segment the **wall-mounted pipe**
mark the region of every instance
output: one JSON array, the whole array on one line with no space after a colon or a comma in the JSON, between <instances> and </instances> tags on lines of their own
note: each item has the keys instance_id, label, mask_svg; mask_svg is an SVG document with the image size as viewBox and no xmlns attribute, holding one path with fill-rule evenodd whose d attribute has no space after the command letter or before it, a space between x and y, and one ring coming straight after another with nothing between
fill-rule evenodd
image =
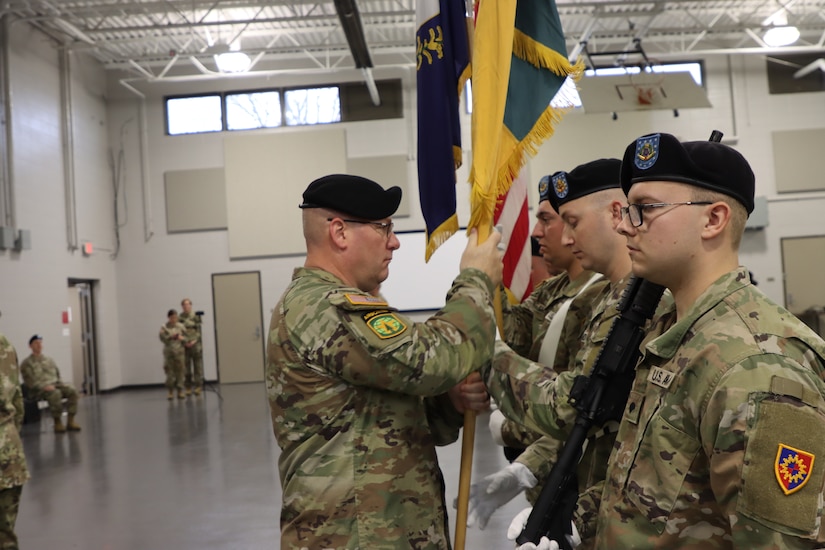
<instances>
[{"instance_id":1,"label":"wall-mounted pipe","mask_svg":"<svg viewBox=\"0 0 825 550\"><path fill-rule=\"evenodd\" d=\"M10 77L10 59L9 14L3 14L0 18L0 103L3 129L0 133L0 203L2 207L2 226L16 228L16 212L14 196L13 165L12 112L12 95Z\"/></svg>"},{"instance_id":2,"label":"wall-mounted pipe","mask_svg":"<svg viewBox=\"0 0 825 550\"><path fill-rule=\"evenodd\" d=\"M71 61L69 51L65 48L60 48L58 57L59 67L60 97L62 136L65 200L67 245L70 251L79 250L78 238L74 162L74 150L73 141L74 129L71 84Z\"/></svg>"}]
</instances>

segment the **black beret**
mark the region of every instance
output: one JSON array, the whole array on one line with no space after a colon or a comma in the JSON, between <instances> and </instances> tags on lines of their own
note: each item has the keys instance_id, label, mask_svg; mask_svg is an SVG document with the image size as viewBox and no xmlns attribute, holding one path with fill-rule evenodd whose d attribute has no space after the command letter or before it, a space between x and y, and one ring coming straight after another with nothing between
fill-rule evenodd
<instances>
[{"instance_id":1,"label":"black beret","mask_svg":"<svg viewBox=\"0 0 825 550\"><path fill-rule=\"evenodd\" d=\"M34 334L29 340L29 345L30 345L36 340L42 340L42 336L41 336L38 334Z\"/></svg>"},{"instance_id":2,"label":"black beret","mask_svg":"<svg viewBox=\"0 0 825 550\"><path fill-rule=\"evenodd\" d=\"M599 159L578 166L569 172L560 171L553 174L550 178L548 197L555 211L558 212L561 205L599 191L620 187L619 177L621 162L617 159Z\"/></svg>"},{"instance_id":3,"label":"black beret","mask_svg":"<svg viewBox=\"0 0 825 550\"><path fill-rule=\"evenodd\" d=\"M642 136L628 146L624 154L621 170L621 182L623 191L627 194L634 183L649 181L664 181L684 183L718 192L732 197L742 204L750 215L754 208L755 177L747 160L737 151L718 142L702 141L680 142L675 136L663 133Z\"/></svg>"},{"instance_id":4,"label":"black beret","mask_svg":"<svg viewBox=\"0 0 825 550\"><path fill-rule=\"evenodd\" d=\"M382 186L371 180L360 176L340 174L333 174L322 177L311 182L303 194L303 203L298 206L302 208L326 208L356 217L368 220L376 220L393 216L400 203L402 192L396 185L384 191Z\"/></svg>"}]
</instances>

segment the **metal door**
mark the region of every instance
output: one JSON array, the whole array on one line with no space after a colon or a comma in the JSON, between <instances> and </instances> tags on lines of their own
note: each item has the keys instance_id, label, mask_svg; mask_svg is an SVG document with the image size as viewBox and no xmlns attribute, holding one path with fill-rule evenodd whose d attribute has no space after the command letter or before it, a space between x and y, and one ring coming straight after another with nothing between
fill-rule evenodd
<instances>
[{"instance_id":1,"label":"metal door","mask_svg":"<svg viewBox=\"0 0 825 550\"><path fill-rule=\"evenodd\" d=\"M260 272L213 274L212 281L218 378L220 383L230 383L264 381L264 367L265 345L260 277Z\"/></svg>"}]
</instances>

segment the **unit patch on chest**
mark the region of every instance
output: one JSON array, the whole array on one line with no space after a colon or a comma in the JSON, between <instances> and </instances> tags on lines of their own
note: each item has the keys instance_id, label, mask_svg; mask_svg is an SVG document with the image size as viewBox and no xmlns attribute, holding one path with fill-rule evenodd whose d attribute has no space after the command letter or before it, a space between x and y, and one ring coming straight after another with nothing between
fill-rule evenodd
<instances>
[{"instance_id":1,"label":"unit patch on chest","mask_svg":"<svg viewBox=\"0 0 825 550\"><path fill-rule=\"evenodd\" d=\"M393 312L386 310L378 310L368 312L363 315L363 319L367 325L379 338L384 339L392 338L401 334L405 331L407 327L405 323L398 318Z\"/></svg>"}]
</instances>

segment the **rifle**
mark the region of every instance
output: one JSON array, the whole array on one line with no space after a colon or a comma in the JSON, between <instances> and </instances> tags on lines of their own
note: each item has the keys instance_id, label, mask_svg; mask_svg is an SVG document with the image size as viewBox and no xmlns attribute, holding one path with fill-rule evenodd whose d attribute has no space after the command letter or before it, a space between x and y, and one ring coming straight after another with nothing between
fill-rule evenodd
<instances>
[{"instance_id":1,"label":"rifle","mask_svg":"<svg viewBox=\"0 0 825 550\"><path fill-rule=\"evenodd\" d=\"M664 287L634 276L630 280L617 306L620 315L614 322L590 374L577 376L570 393L570 402L578 412L570 434L565 442L534 506L523 530L516 540L519 545L531 542L538 544L543 535L556 541L562 550L573 550L568 536L572 534L571 524L578 497L578 484L575 471L582 456L589 431L594 426L601 426L608 421L621 419L636 374L635 368L641 354L640 345L645 335L644 326L652 317L664 291ZM709 141L719 142L722 136L721 132L714 130Z\"/></svg>"}]
</instances>

